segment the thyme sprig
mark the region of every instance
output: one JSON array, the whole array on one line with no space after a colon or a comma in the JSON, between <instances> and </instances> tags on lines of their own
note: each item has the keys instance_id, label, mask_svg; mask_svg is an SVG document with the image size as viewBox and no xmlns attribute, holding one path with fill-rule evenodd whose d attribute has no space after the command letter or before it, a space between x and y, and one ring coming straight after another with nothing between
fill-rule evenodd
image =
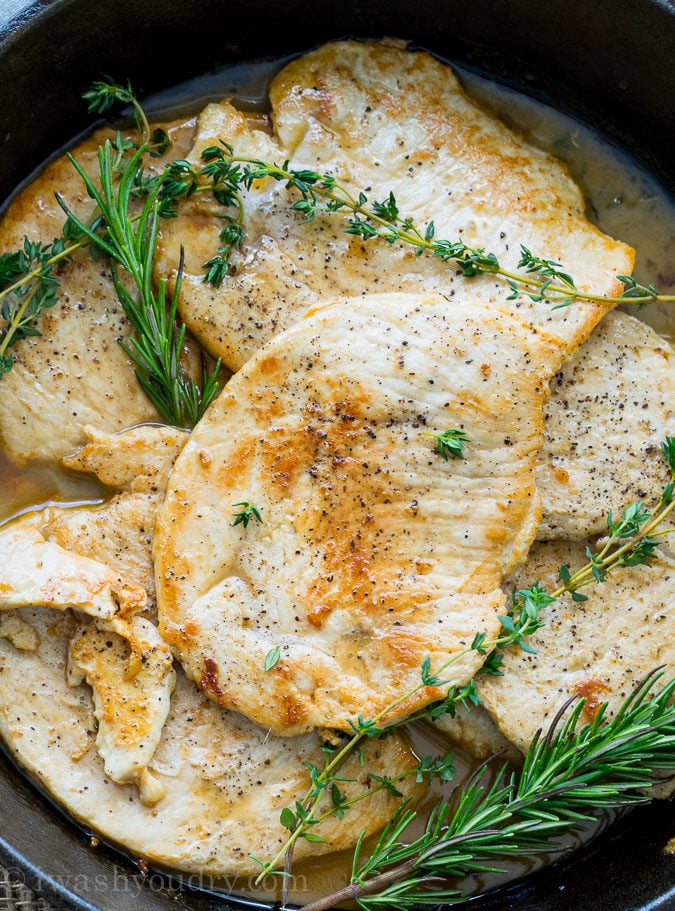
<instances>
[{"instance_id":1,"label":"thyme sprig","mask_svg":"<svg viewBox=\"0 0 675 911\"><path fill-rule=\"evenodd\" d=\"M158 157L170 148L171 143L167 134L162 128L151 130L146 114L129 81L126 87L107 78L95 82L83 94L83 99L88 102L88 112L101 114L106 112L117 103L131 106L133 119L138 133L138 142L132 144L137 148L141 145L145 145L149 154L153 157Z\"/></svg>"},{"instance_id":2,"label":"thyme sprig","mask_svg":"<svg viewBox=\"0 0 675 911\"><path fill-rule=\"evenodd\" d=\"M444 262L455 264L466 278L490 273L504 278L511 290L507 300L525 296L534 301L550 301L555 308L568 306L576 299L610 303L632 303L641 307L651 302L675 302L675 295L661 294L653 283L643 284L631 276L616 275L625 288L619 296L601 295L579 290L570 274L554 261L536 256L523 244L517 273L503 268L495 254L457 240L436 239L433 220L419 228L410 217L402 217L392 191L383 201L370 200L364 192L353 192L329 175L305 169L290 169L288 161L282 166L256 159L234 155L233 147L221 140L221 144L202 151L203 166L196 166L186 160L177 160L168 165L162 175L146 175L140 167L135 176L132 198L157 193L158 213L163 217L176 216L179 201L208 191L225 208L235 207L235 215L224 212L218 216L223 222L217 254L204 263L204 281L219 287L230 272L231 253L242 245L245 237L243 191L249 190L255 181L268 178L281 182L301 196L290 207L302 214L305 221L342 210L349 213L345 232L367 240L379 238L391 244L399 242L413 246L417 255L430 254ZM24 301L9 311L10 319L0 335L0 379L14 363L6 350L22 337L21 327L35 328L35 320L48 305L39 300L55 300L49 293L54 265L88 242L81 239L62 252L56 251L11 285L0 289L0 300L17 292L29 281L34 289L33 305ZM150 155L160 155L171 145L167 134L161 129L151 130L146 116L129 83L125 86L103 79L84 93L91 112L104 113L116 102L131 105L141 142L125 141L118 132L116 164L122 169L124 152L142 144ZM5 269L11 271L11 262L5 261ZM32 315L24 324L23 315Z\"/></svg>"},{"instance_id":3,"label":"thyme sprig","mask_svg":"<svg viewBox=\"0 0 675 911\"><path fill-rule=\"evenodd\" d=\"M629 504L618 519L608 514L608 537L595 550L587 549L587 562L573 573L565 564L560 569L560 586L550 594L538 581L513 593L510 609L500 617L501 634L490 640L484 632L478 632L468 646L458 651L436 671L432 670L429 656L422 663L419 682L369 720L359 716L349 721L353 733L349 740L338 747L326 746L323 770L309 765L311 785L303 800L281 812L280 823L289 830L288 838L269 862L254 858L261 866L258 883L268 874L285 876L288 872L288 862L283 872L279 870L280 861L291 856L296 843L300 838L315 842L318 836L311 830L324 819L336 812L338 806L335 802L320 810L344 763L352 754L361 755L361 745L368 739L386 737L399 727L424 719L436 720L447 713L453 718L458 706L480 703L474 679L461 686L451 685L444 698L401 718L398 709L423 689L444 687L452 682L443 676L455 664L473 650L486 658L479 673L501 675L502 651L515 646L532 653L528 638L543 625L541 611L567 593L576 601L587 600L578 590L592 584L602 583L609 572L623 566L649 565L655 557L655 532L675 508L675 437L666 437L660 448L670 470L670 477L654 510L650 512L641 501ZM383 788L379 786L338 805L342 813L353 804ZM449 900L445 895L436 897L436 901Z\"/></svg>"},{"instance_id":4,"label":"thyme sprig","mask_svg":"<svg viewBox=\"0 0 675 911\"><path fill-rule=\"evenodd\" d=\"M603 582L609 570L617 566L634 566L648 564L655 559L659 538L672 533L675 529L662 527L675 508L675 437L666 436L660 447L671 475L655 507L649 510L642 501L635 501L626 506L617 520L609 510L607 517L608 533L601 548L593 554L588 547L586 552L589 560L585 567L572 575L565 563L560 567L559 576L562 585L571 593L573 600L580 602L588 599L578 590L595 582Z\"/></svg>"},{"instance_id":5,"label":"thyme sprig","mask_svg":"<svg viewBox=\"0 0 675 911\"><path fill-rule=\"evenodd\" d=\"M26 236L22 250L0 256L0 315L6 324L0 331L0 378L11 370L15 360L9 349L22 339L41 335L34 322L46 310L57 303L58 279L55 274L55 267L69 258L81 244L76 242L68 244L66 238L61 237L48 244L30 240Z\"/></svg>"},{"instance_id":6,"label":"thyme sprig","mask_svg":"<svg viewBox=\"0 0 675 911\"><path fill-rule=\"evenodd\" d=\"M491 785L485 768L478 773L453 801L439 800L430 816L423 834L406 842L406 833L417 814L404 804L384 830L367 860L360 859L364 834L355 849L350 886L304 906L302 911L326 911L352 899L365 911L381 908L405 910L447 902L460 903L470 898L458 888L433 888L439 881L485 872L507 872L494 861L560 849L559 838L571 831L579 831L599 809L630 806L650 802L642 791L657 781L657 771L675 768L675 679L654 695L649 695L662 674L652 672L623 703L615 717L608 721L606 704L599 709L592 723L578 726L586 700L580 699L566 717L571 701L562 707L546 735L535 735L519 775L505 764Z\"/></svg>"},{"instance_id":7,"label":"thyme sprig","mask_svg":"<svg viewBox=\"0 0 675 911\"><path fill-rule=\"evenodd\" d=\"M595 294L578 289L573 278L559 263L536 256L525 246L521 244L521 257L516 272L503 268L495 254L480 247L472 247L460 240L437 239L434 221L418 227L411 218L402 216L392 191L383 201L370 200L364 191L352 191L329 174L323 174L307 169L292 169L288 160L282 165L234 154L233 147L221 139L221 145L209 147L201 154L204 160L219 163L227 177L225 182L238 196L242 188L250 189L254 182L268 178L283 183L287 189L295 192L301 197L291 204L291 209L301 213L305 221L312 221L319 215L335 213L344 210L348 217L345 232L367 241L379 239L391 244L403 243L414 247L418 256L428 253L444 262L455 264L466 278L488 273L501 276L512 290L507 299L525 296L534 301L551 301L556 308L569 306L575 299L612 303L630 302L641 306L656 301L675 301L675 295L660 294L653 284L643 286L630 276L616 275L625 288L619 296ZM219 284L227 273L226 267L213 272L210 260L207 278L214 284ZM225 260L237 244L233 244L224 255ZM198 169L193 169L197 186L199 182ZM239 215L235 221L241 226Z\"/></svg>"},{"instance_id":8,"label":"thyme sprig","mask_svg":"<svg viewBox=\"0 0 675 911\"><path fill-rule=\"evenodd\" d=\"M451 456L458 459L463 460L466 448L466 444L472 441L465 432L458 429L452 428L439 433L425 432L425 436L430 436L436 440L436 451L440 454L443 459L447 461Z\"/></svg>"},{"instance_id":9,"label":"thyme sprig","mask_svg":"<svg viewBox=\"0 0 675 911\"><path fill-rule=\"evenodd\" d=\"M121 304L135 331L129 343L121 345L135 364L135 372L140 384L161 415L175 426L192 428L219 391L218 378L219 360L209 372L206 359L202 356L202 373L199 383L187 374L180 361L185 339L185 326L178 323L177 308L181 285L182 253L173 293L169 298L164 278L154 284L153 271L159 220L158 183L154 184L146 196L139 215L132 216L130 208L139 171L146 148L142 144L130 158L118 176L112 142L108 139L98 150L100 190L73 156L68 156L101 214L101 228L95 231L72 213L58 193L57 200L70 220L96 249L109 259L114 285ZM120 278L118 266L131 277L138 296L130 294Z\"/></svg>"},{"instance_id":10,"label":"thyme sprig","mask_svg":"<svg viewBox=\"0 0 675 911\"><path fill-rule=\"evenodd\" d=\"M249 523L254 519L260 524L264 523L260 509L252 503L248 501L241 501L232 505L235 507L242 507L233 513L233 519L232 526L236 526L240 524L246 529Z\"/></svg>"}]
</instances>

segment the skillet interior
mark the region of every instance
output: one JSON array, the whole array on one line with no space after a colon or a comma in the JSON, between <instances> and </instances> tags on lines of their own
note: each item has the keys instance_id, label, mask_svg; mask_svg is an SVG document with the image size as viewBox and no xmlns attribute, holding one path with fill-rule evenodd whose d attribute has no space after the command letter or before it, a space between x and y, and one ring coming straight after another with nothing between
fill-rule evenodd
<instances>
[{"instance_id":1,"label":"skillet interior","mask_svg":"<svg viewBox=\"0 0 675 911\"><path fill-rule=\"evenodd\" d=\"M672 148L675 126L675 4L670 0L557 0L543 4L519 0L489 0L462 8L448 0L370 0L314 1L310 7L302 0L203 0L198 6L175 0L42 0L11 22L0 36L0 109L5 112L4 136L0 141L0 199L4 197L49 154L89 124L79 94L97 72L130 79L142 96L234 60L301 51L328 39L351 34L376 37L387 34L406 37L446 57L479 68L576 113L633 149L671 189L675 189ZM213 904L196 892L177 898L158 891L159 879L151 878L142 888L130 865L118 865L112 851L89 851L81 834L54 812L12 768L0 760L0 860L26 872L29 883L38 881L48 897L66 904L112 911L135 904L140 911L163 911L178 904L199 911ZM568 862L472 906L493 911L639 911L666 911L675 906L673 860L663 856L663 844L675 834L672 805L665 804L634 813L603 840Z\"/></svg>"},{"instance_id":2,"label":"skillet interior","mask_svg":"<svg viewBox=\"0 0 675 911\"><path fill-rule=\"evenodd\" d=\"M6 125L0 143L0 199L4 198L44 157L89 124L79 95L97 72L130 79L141 96L179 82L227 62L305 50L325 40L350 35L373 37L388 35L407 38L450 59L476 66L584 116L607 134L631 144L673 190L672 141L675 128L675 0L559 0L487 0L462 7L450 0L315 0L310 5L304 0L203 0L198 4L169 0L37 0L0 35L0 106Z\"/></svg>"}]
</instances>

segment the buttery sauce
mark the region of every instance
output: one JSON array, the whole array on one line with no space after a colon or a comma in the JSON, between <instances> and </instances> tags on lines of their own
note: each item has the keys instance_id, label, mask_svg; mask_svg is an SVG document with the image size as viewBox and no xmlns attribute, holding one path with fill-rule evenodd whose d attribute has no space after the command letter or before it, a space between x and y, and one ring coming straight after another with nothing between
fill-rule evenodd
<instances>
[{"instance_id":1,"label":"buttery sauce","mask_svg":"<svg viewBox=\"0 0 675 911\"><path fill-rule=\"evenodd\" d=\"M643 168L588 127L523 94L460 70L460 77L470 94L536 145L564 160L585 192L591 219L604 231L633 245L637 250L635 276L640 282L653 282L663 293L675 293L675 203ZM146 109L154 119L192 115L210 101L230 96L244 110L265 112L269 80L285 61L261 61L230 67L157 95L147 101ZM72 506L102 502L107 493L93 480L47 466L16 467L0 454L0 523L50 503ZM408 834L413 837L420 833L426 813L442 795L447 799L473 774L472 760L449 742L442 733L428 725L418 723L408 733L418 756L440 756L455 748L455 781L442 785L434 783L419 807L419 818ZM295 865L291 901L303 904L340 887L348 881L352 858L350 851ZM520 861L509 860L502 865L508 873L475 876L461 884L468 894L477 894L532 871L556 858L547 854ZM675 338L675 321L667 305L651 305L637 314L669 339ZM234 882L234 891L245 894L251 904L279 899L279 887L268 878L261 889L252 889L252 880ZM607 824L611 814L606 815L580 835L569 837L562 850L573 849ZM198 877L186 877L186 882L211 891L231 891L233 883L210 879L206 884ZM496 759L491 765L491 775L501 763ZM574 263L565 265L574 275ZM626 305L628 313L637 310Z\"/></svg>"}]
</instances>

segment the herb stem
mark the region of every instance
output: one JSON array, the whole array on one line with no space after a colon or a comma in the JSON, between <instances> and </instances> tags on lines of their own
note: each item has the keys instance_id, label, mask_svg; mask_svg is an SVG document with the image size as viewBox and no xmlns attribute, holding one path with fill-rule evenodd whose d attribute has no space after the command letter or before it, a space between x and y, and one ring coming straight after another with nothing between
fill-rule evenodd
<instances>
[{"instance_id":1,"label":"herb stem","mask_svg":"<svg viewBox=\"0 0 675 911\"><path fill-rule=\"evenodd\" d=\"M389 714L429 684L422 682L395 700L374 716L370 724L355 733L336 755L329 760L301 803L313 821L310 825L316 825L317 821L314 817L314 813L322 799L325 786L367 735L368 729L374 727ZM255 882L257 886L267 874L274 871L286 853L311 826L302 822L291 833L286 841L271 860L264 865ZM472 651L469 646L455 653L452 658L441 666L437 674L442 673L459 659ZM336 807L331 807L320 819L326 818L336 812ZM493 647L501 642L497 639L490 643L485 643L486 647ZM371 789L362 796L369 796L380 789ZM408 724L408 718L404 718L399 724Z\"/></svg>"},{"instance_id":2,"label":"herb stem","mask_svg":"<svg viewBox=\"0 0 675 911\"><path fill-rule=\"evenodd\" d=\"M355 882L329 895L313 901L302 906L298 911L328 911L337 907L344 902L354 901L367 895L374 894L416 872L417 864L413 859L392 869L373 877L364 883ZM426 883L439 880L441 877L425 877L417 882Z\"/></svg>"},{"instance_id":3,"label":"herb stem","mask_svg":"<svg viewBox=\"0 0 675 911\"><path fill-rule=\"evenodd\" d=\"M605 303L631 303L640 306L654 301L675 302L675 295L660 294L650 285L644 294L634 293L638 283L626 276L617 276L630 291L618 296L596 294L577 289L570 277L556 269L542 270L542 264L550 267L555 264L537 259L527 252L530 263L537 263L536 267L529 270L564 279L559 284L550 279L541 280L530 275L505 269L493 254L467 247L461 241L455 245L434 238L433 222L423 234L409 219L400 219L392 193L389 198L390 208L383 204L367 207L367 197L361 192L357 198L344 186L328 175L321 175L303 171L298 172L256 159L229 154L223 160L248 165L243 178L250 184L255 180L269 177L278 181L285 181L288 188L298 190L304 199L293 207L304 212L306 221L313 219L318 212L327 213L346 208L354 215L365 220L370 228L352 222L347 230L368 240L376 235L390 243L401 241L416 248L418 253L427 252L446 261L455 260L469 277L482 273L496 274L504 278L512 289L528 288L539 293L536 299L564 300L566 306L574 299ZM316 203L316 196L328 201L326 208L319 208Z\"/></svg>"},{"instance_id":4,"label":"herb stem","mask_svg":"<svg viewBox=\"0 0 675 911\"><path fill-rule=\"evenodd\" d=\"M651 536L654 531L668 516L675 508L675 499L646 522L638 532L616 550L605 556L614 539L610 538L599 555L602 559L595 563L588 563L574 574L569 581L552 593L551 598L556 599L566 592L572 591L579 586L593 581L593 567L597 566L603 570L609 569L617 563L621 557L635 549L635 545L640 541ZM675 532L675 529L663 529L657 534L666 535Z\"/></svg>"},{"instance_id":5,"label":"herb stem","mask_svg":"<svg viewBox=\"0 0 675 911\"><path fill-rule=\"evenodd\" d=\"M62 251L52 256L46 260L40 266L35 268L20 279L0 291L0 301L13 292L21 288L31 281L40 277L46 268L56 264L72 255L75 252L87 243L83 240L78 240Z\"/></svg>"}]
</instances>

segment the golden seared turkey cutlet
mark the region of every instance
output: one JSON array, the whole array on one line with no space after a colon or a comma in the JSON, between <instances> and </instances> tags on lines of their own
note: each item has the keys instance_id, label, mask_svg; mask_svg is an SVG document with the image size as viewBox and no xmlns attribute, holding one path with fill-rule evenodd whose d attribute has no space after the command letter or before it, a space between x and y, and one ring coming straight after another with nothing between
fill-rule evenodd
<instances>
[{"instance_id":1,"label":"golden seared turkey cutlet","mask_svg":"<svg viewBox=\"0 0 675 911\"><path fill-rule=\"evenodd\" d=\"M586 219L584 198L561 162L536 148L467 98L451 68L423 52L409 52L400 44L347 41L328 44L292 62L275 77L270 88L269 132L259 129L259 114L252 120L229 104L209 105L200 116L191 161L201 164L201 151L222 141L231 144L234 154L329 174L357 196L364 189L371 200L385 200L392 191L402 218L411 217L422 230L433 220L437 238L458 239L493 252L508 269L518 265L521 243L545 258L574 264L576 287L602 294L622 293L615 275L631 273L634 251L603 234ZM206 348L236 371L263 343L301 318L307 308L327 299L370 293L435 291L458 299L459 307L519 309L524 319L566 341L561 360L585 339L609 304L588 304L553 311L548 302L507 302L508 288L492 274L467 279L448 264L430 256L416 257L414 249L401 244L369 243L345 233L341 215L317 216L311 223L289 208L298 197L271 179L256 181L250 193L243 193L245 240L240 252L232 257L233 274L216 290L204 281L204 265L219 247L223 208L203 193L181 205L177 218L163 222L157 259L158 274L175 273L182 244L185 248L185 270L180 306L182 316Z\"/></svg>"},{"instance_id":2,"label":"golden seared turkey cutlet","mask_svg":"<svg viewBox=\"0 0 675 911\"><path fill-rule=\"evenodd\" d=\"M74 510L52 505L41 511L36 518L42 533L51 541L65 548L112 566L129 581L142 587L148 595L146 615L156 620L154 573L152 549L156 511L165 496L167 480L176 458L188 439L188 432L162 425L143 425L117 434L106 434L89 427L82 429L88 441L77 453L64 459L63 464L67 470L93 475L112 492L112 496L99 505L84 506Z\"/></svg>"},{"instance_id":3,"label":"golden seared turkey cutlet","mask_svg":"<svg viewBox=\"0 0 675 911\"><path fill-rule=\"evenodd\" d=\"M349 298L323 308L269 342L236 375L192 435L171 476L167 497L158 515L154 552L160 628L188 673L214 699L283 734L329 726L347 730L355 714L372 717L416 685L426 656L436 668L458 659L443 675L457 685L471 679L485 659L474 650L458 656L480 631L494 638L504 611L503 578L525 558L541 518L534 469L542 441L544 395L560 346L515 315L455 307L440 295L391 294ZM432 436L457 427L470 438L465 458L446 462L437 454ZM400 717L441 696L429 687L398 708ZM263 520L233 524L238 503L254 502ZM267 673L266 653L279 647L282 660Z\"/></svg>"},{"instance_id":4,"label":"golden seared turkey cutlet","mask_svg":"<svg viewBox=\"0 0 675 911\"><path fill-rule=\"evenodd\" d=\"M643 500L649 504L657 501L668 477L667 463L658 456L658 443L667 435L675 436L675 355L670 345L645 323L627 314L617 311L606 316L589 339L567 363L551 383L552 395L545 407L544 445L537 469L537 485L542 497L543 519L539 534L540 539L578 539L603 533L607 529L606 518L609 508L616 515L630 501Z\"/></svg>"}]
</instances>

